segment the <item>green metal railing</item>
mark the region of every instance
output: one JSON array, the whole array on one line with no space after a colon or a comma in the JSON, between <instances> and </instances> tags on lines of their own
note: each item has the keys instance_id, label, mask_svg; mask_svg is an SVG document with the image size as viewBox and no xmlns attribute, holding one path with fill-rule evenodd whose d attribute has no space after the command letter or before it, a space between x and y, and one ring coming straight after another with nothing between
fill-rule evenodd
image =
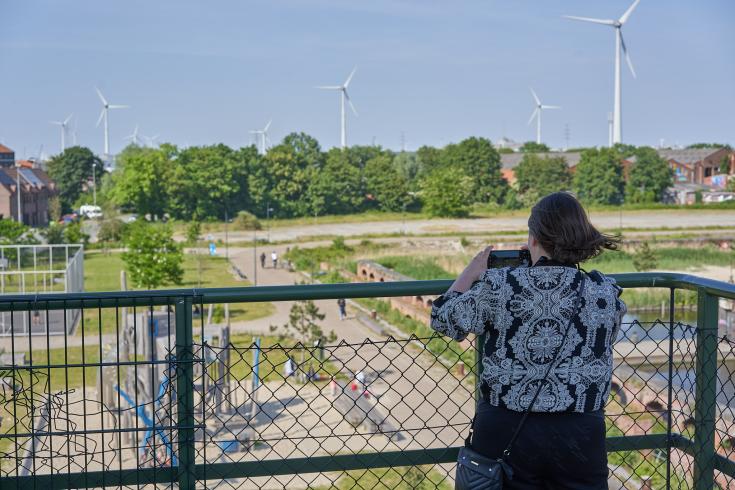
<instances>
[{"instance_id":1,"label":"green metal railing","mask_svg":"<svg viewBox=\"0 0 735 490\"><path fill-rule=\"evenodd\" d=\"M161 429L161 443L153 434L153 453L162 448L170 453L168 463L144 465L136 459L135 467L111 467L105 460L105 435L122 440L128 430L142 432L141 427L123 428L122 408L108 409L109 401L100 400L100 417L104 419L105 410L116 413L115 426L91 430L86 428L87 393L83 383L84 430L69 429L71 416L67 414L66 429L54 432L54 423L47 421L45 430L35 430L40 419L30 393L28 433L19 429L17 419L12 430L0 432L1 453L4 457L0 475L0 488L72 488L175 483L182 489L193 489L202 482L227 480L245 488L260 487L259 478L307 474L346 474L351 471L454 463L468 419L463 421L451 445L401 448L340 451L326 450L309 456L285 454L278 457L217 462L207 459L208 409L204 387L209 367L205 353L209 346L202 340L206 335L202 319L200 330L191 312L196 305L216 304L437 295L445 291L452 281L415 281L407 282L257 287L214 289L178 289L159 291L0 296L0 311L21 312L30 316L32 312L77 309L98 314L99 343L104 336L103 311L115 311L111 336L122 339L120 312L125 309L153 318L154 306L168 308L163 315L176 330L167 334L173 358L137 360L138 339L133 339L136 355L127 360L105 360L100 346L99 360L84 360L86 349L97 344L85 345L82 325L82 363L51 363L51 339L43 338L49 362L24 369L13 360L0 366L9 392L2 399L8 415L20 418L19 385L47 370L46 385L40 392L51 411L53 369L67 371L65 393L67 406L71 405L69 375L71 369L99 369L101 383L112 382L101 375L107 367L116 369L118 379L126 369L158 369L157 365L175 367L175 383L162 389L157 399L152 395L148 403L155 419L155 403L168 404L170 419L152 423ZM735 285L683 274L649 273L614 275L622 288L662 288L669 291L669 318L658 323L668 330L668 336L657 340L652 349L669 360L655 364L655 374L666 375L666 388L655 393L665 406L655 420L665 424L664 432L643 430L641 434L607 437L608 452L621 453L656 450L666 461L664 478L669 486L675 477L698 490L735 485L735 456L715 444L735 436L719 413L718 397L723 394L718 385L718 369L729 369L728 359L735 351L727 336L718 330L719 299L735 300ZM102 464L92 463L86 452L80 464L71 453L68 433L91 438L102 434ZM677 290L695 291L698 299L696 327L676 322L675 298ZM36 437L48 437L49 443L67 433L67 446L49 451L54 456L39 459L38 465L51 468L34 472L37 463L34 451ZM685 387L673 384L677 373L692 355L695 380L692 400ZM21 350L32 355L39 341L27 336L13 340L6 352L13 358ZM429 349L413 355L408 345L418 339L411 337L406 340L386 339L418 366ZM374 342L361 346L343 343L328 348L334 364L340 359L339 350L351 349L356 356L369 347L381 352ZM23 452L32 456L33 469L19 470ZM685 425L693 428L693 437L678 431L676 427L686 418ZM54 457L68 460L64 469L54 470ZM475 380L478 366L471 366L468 379ZM240 361L248 359L245 352L235 351ZM631 341L630 349L644 348ZM64 335L64 353L70 352ZM468 349L475 349L482 342L474 342ZM72 472L72 462L82 470ZM427 346L432 339L419 339ZM399 424L398 430L413 431ZM423 430L433 430L427 421ZM449 351L458 347L446 343ZM116 393L119 405L125 404ZM110 454L124 445L119 443ZM724 404L735 404L730 398Z\"/></svg>"}]
</instances>

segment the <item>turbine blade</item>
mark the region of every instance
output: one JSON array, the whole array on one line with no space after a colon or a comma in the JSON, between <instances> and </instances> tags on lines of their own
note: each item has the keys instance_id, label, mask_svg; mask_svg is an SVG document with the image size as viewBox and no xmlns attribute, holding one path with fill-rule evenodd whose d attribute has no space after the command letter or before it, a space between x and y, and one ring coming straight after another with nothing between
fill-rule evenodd
<instances>
[{"instance_id":1,"label":"turbine blade","mask_svg":"<svg viewBox=\"0 0 735 490\"><path fill-rule=\"evenodd\" d=\"M344 94L347 101L351 109L355 116L359 116L358 112L356 111L355 107L352 102L346 90L344 90Z\"/></svg>"},{"instance_id":2,"label":"turbine blade","mask_svg":"<svg viewBox=\"0 0 735 490\"><path fill-rule=\"evenodd\" d=\"M96 126L97 128L100 125L103 119L105 112L105 108L103 108L97 121Z\"/></svg>"},{"instance_id":3,"label":"turbine blade","mask_svg":"<svg viewBox=\"0 0 735 490\"><path fill-rule=\"evenodd\" d=\"M637 78L630 56L625 43L623 35L621 30L620 34L621 36L621 43L624 55L628 66L630 70L633 77L633 78Z\"/></svg>"},{"instance_id":4,"label":"turbine blade","mask_svg":"<svg viewBox=\"0 0 735 490\"><path fill-rule=\"evenodd\" d=\"M589 18L585 17L573 16L564 15L563 17L568 19L580 21L587 22L595 23L605 25L612 26L616 25L614 20L603 19Z\"/></svg>"},{"instance_id":5,"label":"turbine blade","mask_svg":"<svg viewBox=\"0 0 735 490\"><path fill-rule=\"evenodd\" d=\"M346 89L348 87L357 69L357 67L355 66L343 85Z\"/></svg>"},{"instance_id":6,"label":"turbine blade","mask_svg":"<svg viewBox=\"0 0 735 490\"><path fill-rule=\"evenodd\" d=\"M530 90L535 101L537 105L541 105L541 102L539 98L533 89L529 87Z\"/></svg>"},{"instance_id":7,"label":"turbine blade","mask_svg":"<svg viewBox=\"0 0 735 490\"><path fill-rule=\"evenodd\" d=\"M532 113L531 117L530 117L528 122L527 125L530 125L533 121L537 114L539 110L537 107Z\"/></svg>"},{"instance_id":8,"label":"turbine blade","mask_svg":"<svg viewBox=\"0 0 735 490\"><path fill-rule=\"evenodd\" d=\"M63 125L63 123L58 121L49 121L50 124L57 125Z\"/></svg>"},{"instance_id":9,"label":"turbine blade","mask_svg":"<svg viewBox=\"0 0 735 490\"><path fill-rule=\"evenodd\" d=\"M621 24L625 24L629 18L630 16L637 6L639 4L640 0L635 0L633 4L628 8L624 14L620 17L619 22Z\"/></svg>"},{"instance_id":10,"label":"turbine blade","mask_svg":"<svg viewBox=\"0 0 735 490\"><path fill-rule=\"evenodd\" d=\"M103 104L104 105L108 105L108 103L99 89L100 88L95 87L95 89L99 97Z\"/></svg>"},{"instance_id":11,"label":"turbine blade","mask_svg":"<svg viewBox=\"0 0 735 490\"><path fill-rule=\"evenodd\" d=\"M263 130L263 132L267 132L270 126L271 126L272 120L271 118Z\"/></svg>"},{"instance_id":12,"label":"turbine blade","mask_svg":"<svg viewBox=\"0 0 735 490\"><path fill-rule=\"evenodd\" d=\"M127 105L108 105L109 109L127 109L131 107Z\"/></svg>"},{"instance_id":13,"label":"turbine blade","mask_svg":"<svg viewBox=\"0 0 735 490\"><path fill-rule=\"evenodd\" d=\"M64 125L68 124L68 123L71 119L73 117L73 113L71 114L65 119L63 123Z\"/></svg>"},{"instance_id":14,"label":"turbine blade","mask_svg":"<svg viewBox=\"0 0 735 490\"><path fill-rule=\"evenodd\" d=\"M340 90L344 87L340 86L316 86L315 88L319 89L332 90Z\"/></svg>"},{"instance_id":15,"label":"turbine blade","mask_svg":"<svg viewBox=\"0 0 735 490\"><path fill-rule=\"evenodd\" d=\"M561 109L561 106L560 106L543 105L542 104L541 109Z\"/></svg>"}]
</instances>

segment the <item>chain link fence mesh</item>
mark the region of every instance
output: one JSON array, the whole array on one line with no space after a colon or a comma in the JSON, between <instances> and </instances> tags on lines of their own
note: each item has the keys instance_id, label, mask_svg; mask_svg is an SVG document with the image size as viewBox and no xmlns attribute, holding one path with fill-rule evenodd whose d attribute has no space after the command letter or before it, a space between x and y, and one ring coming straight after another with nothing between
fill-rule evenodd
<instances>
[{"instance_id":1,"label":"chain link fence mesh","mask_svg":"<svg viewBox=\"0 0 735 490\"><path fill-rule=\"evenodd\" d=\"M477 376L476 339L458 343L439 336L367 339L359 343L338 342L314 344L204 325L202 304L193 329L194 461L198 488L269 489L281 488L330 489L453 489L454 464L441 451L462 445L474 412ZM15 336L4 339L0 381L0 477L7 478L3 488L41 487L44 475L55 475L69 486L109 486L115 488L154 488L174 488L180 463L178 400L182 397L176 347L175 298L166 306L127 308L88 307L82 311L82 326L76 336ZM609 452L609 488L693 488L694 454L682 438L695 439L695 360L697 325L673 321L631 322L623 325L616 344L612 394L606 409L607 437L660 435L657 443L643 442L644 448ZM716 454L733 461L734 345L725 335L718 334L717 403L714 442ZM368 466L337 458L328 471L317 471L310 464L344 456L373 458ZM719 488L734 488L733 476L717 470L714 477ZM410 459L396 459L395 454L412 454L420 464L407 465ZM134 472L122 484L114 476L127 470Z\"/></svg>"}]
</instances>

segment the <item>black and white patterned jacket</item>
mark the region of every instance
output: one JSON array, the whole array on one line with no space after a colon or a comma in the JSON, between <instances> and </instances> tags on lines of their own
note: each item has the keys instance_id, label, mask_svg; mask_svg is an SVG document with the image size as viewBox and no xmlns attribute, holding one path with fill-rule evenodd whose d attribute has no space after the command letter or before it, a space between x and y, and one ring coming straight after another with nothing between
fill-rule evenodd
<instances>
[{"instance_id":1,"label":"black and white patterned jacket","mask_svg":"<svg viewBox=\"0 0 735 490\"><path fill-rule=\"evenodd\" d=\"M578 312L572 311L583 273L573 267L537 264L531 267L489 269L466 293L451 291L441 296L432 304L431 325L433 329L456 340L463 340L470 333L478 334L487 333L484 349L481 390L489 404L523 412L529 405L550 362L554 363L543 389L531 410L537 412L591 412L603 408L609 396L613 364L612 347L627 307L619 298L621 290L613 280L596 271L589 273ZM562 338L570 316L574 317L571 329L562 346Z\"/></svg>"}]
</instances>

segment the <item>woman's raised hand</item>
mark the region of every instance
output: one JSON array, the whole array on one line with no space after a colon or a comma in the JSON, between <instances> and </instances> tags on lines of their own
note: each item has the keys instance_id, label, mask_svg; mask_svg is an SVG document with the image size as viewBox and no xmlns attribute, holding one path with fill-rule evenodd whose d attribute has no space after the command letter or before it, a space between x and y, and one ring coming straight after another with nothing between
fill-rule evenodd
<instances>
[{"instance_id":1,"label":"woman's raised hand","mask_svg":"<svg viewBox=\"0 0 735 490\"><path fill-rule=\"evenodd\" d=\"M450 290L464 292L468 290L474 282L478 280L487 269L488 259L493 248L492 246L488 246L477 254L468 265L453 284Z\"/></svg>"}]
</instances>

